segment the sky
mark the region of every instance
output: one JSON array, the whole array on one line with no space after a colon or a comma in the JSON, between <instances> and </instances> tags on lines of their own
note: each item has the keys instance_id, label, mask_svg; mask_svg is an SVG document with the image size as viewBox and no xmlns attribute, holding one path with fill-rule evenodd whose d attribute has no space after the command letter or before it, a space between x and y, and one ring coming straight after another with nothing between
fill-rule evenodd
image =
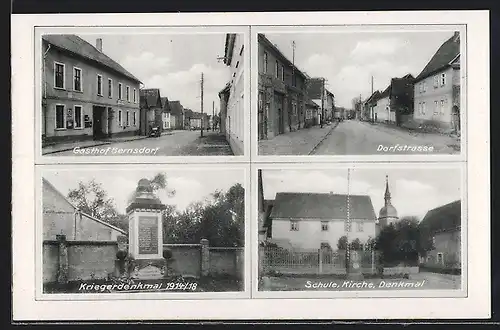
<instances>
[{"instance_id":1,"label":"sky","mask_svg":"<svg viewBox=\"0 0 500 330\"><path fill-rule=\"evenodd\" d=\"M384 90L389 84L391 78L404 76L409 73L416 77L423 69L441 45L453 35L453 31L439 31L421 32L414 31L394 32L389 32L311 33L282 33L278 34L266 33L265 35L287 58L292 59L292 41L295 41L295 62L297 67L312 77L324 77L327 81L327 87L335 96L336 105L341 107L352 108L352 99L361 95L364 100L371 95L371 75L374 81L374 90Z\"/></svg>"},{"instance_id":2,"label":"sky","mask_svg":"<svg viewBox=\"0 0 500 330\"><path fill-rule=\"evenodd\" d=\"M162 97L168 97L170 101L179 100L183 106L199 112L201 107L200 87L201 73L204 72L204 112L212 113L214 100L217 114L220 103L218 93L230 79L230 70L222 61L218 62L216 58L224 56L225 44L225 34L221 33L213 34L198 34L171 34L155 35L151 34L129 35L78 35L95 46L97 38L102 38L102 49L105 54L120 64L127 70L143 82L145 88L159 88Z\"/></svg>"},{"instance_id":3,"label":"sky","mask_svg":"<svg viewBox=\"0 0 500 330\"><path fill-rule=\"evenodd\" d=\"M408 169L386 169L382 168L376 169L358 169L350 170L350 194L367 195L371 197L375 212L378 216L379 210L384 206L385 176L389 175L389 187L391 195L391 204L397 209L399 217L406 216L416 216L421 220L425 215L427 211L461 198L460 185L460 170L455 168L425 169L414 168ZM306 192L347 194L347 169L321 170L273 170L267 169L262 172L264 199L274 199L277 192Z\"/></svg>"},{"instance_id":4,"label":"sky","mask_svg":"<svg viewBox=\"0 0 500 330\"><path fill-rule=\"evenodd\" d=\"M157 194L164 204L176 206L178 210L184 210L191 202L202 201L217 190L227 191L233 185L237 183L244 185L244 171L237 169L233 169L215 170L209 169L201 171L198 169L194 170L190 169L182 170L113 170L99 169L98 171L92 170L66 170L56 171L48 170L43 173L43 177L49 181L60 192L66 197L70 189L78 188L78 181L87 182L94 178L98 183L101 183L108 196L113 198L118 211L124 214L129 196L135 191L138 181L142 178L152 178L161 171L166 174L168 186L176 191L175 197L169 197L165 191L162 191Z\"/></svg>"}]
</instances>

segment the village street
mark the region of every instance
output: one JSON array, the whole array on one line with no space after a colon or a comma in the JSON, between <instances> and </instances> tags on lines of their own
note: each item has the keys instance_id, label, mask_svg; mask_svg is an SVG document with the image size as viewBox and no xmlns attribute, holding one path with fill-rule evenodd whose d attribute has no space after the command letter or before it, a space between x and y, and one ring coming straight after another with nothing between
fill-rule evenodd
<instances>
[{"instance_id":1,"label":"village street","mask_svg":"<svg viewBox=\"0 0 500 330\"><path fill-rule=\"evenodd\" d=\"M179 130L166 133L159 137L152 137L130 141L120 142L108 142L104 144L96 146L89 146L79 151L86 151L90 152L92 148L104 149L111 148L106 155L111 156L169 156L185 156L196 155L200 156L209 155L232 155L231 149L224 137L215 132L208 132L204 131L204 137L201 139L199 130ZM71 156L91 156L91 153L77 152L72 149L54 153L54 155ZM119 149L128 150L135 149L139 150L144 147L150 150L159 149L153 153L136 154L121 152L112 152Z\"/></svg>"},{"instance_id":2,"label":"village street","mask_svg":"<svg viewBox=\"0 0 500 330\"><path fill-rule=\"evenodd\" d=\"M373 124L356 120L346 120L339 123L334 123L321 128L317 126L307 129L303 129L290 133L279 135L272 139L259 141L259 155L363 155L406 154L454 154L459 152L460 144L458 139L446 135L429 133L417 133L393 126L387 126L383 124ZM420 151L412 147L421 148Z\"/></svg>"}]
</instances>

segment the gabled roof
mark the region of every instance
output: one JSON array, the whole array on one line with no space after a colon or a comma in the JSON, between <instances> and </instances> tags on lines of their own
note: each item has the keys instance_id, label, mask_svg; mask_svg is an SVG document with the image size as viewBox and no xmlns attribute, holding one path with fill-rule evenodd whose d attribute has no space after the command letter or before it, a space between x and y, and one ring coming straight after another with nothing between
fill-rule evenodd
<instances>
[{"instance_id":1,"label":"gabled roof","mask_svg":"<svg viewBox=\"0 0 500 330\"><path fill-rule=\"evenodd\" d=\"M89 219L99 223L110 228L111 229L115 230L125 235L127 235L127 233L123 230L108 223L102 220L96 218L84 212L81 212L80 209L72 203L57 189L46 179L42 178L43 185L44 185L53 191L58 195L68 204L76 211L76 210L80 211L82 215Z\"/></svg>"},{"instance_id":2,"label":"gabled roof","mask_svg":"<svg viewBox=\"0 0 500 330\"><path fill-rule=\"evenodd\" d=\"M327 193L293 193L283 192L276 194L274 205L270 217L275 218L316 219L337 219L342 220L347 218L347 195ZM349 195L350 215L351 219L374 221L377 219L370 196L364 195Z\"/></svg>"},{"instance_id":3,"label":"gabled roof","mask_svg":"<svg viewBox=\"0 0 500 330\"><path fill-rule=\"evenodd\" d=\"M365 102L366 103L367 103L378 100L380 93L380 91L376 90L378 91L373 92L373 94L369 97L368 98Z\"/></svg>"},{"instance_id":4,"label":"gabled roof","mask_svg":"<svg viewBox=\"0 0 500 330\"><path fill-rule=\"evenodd\" d=\"M294 68L294 72L306 79L310 78L303 72L286 57L268 38L263 34L258 33L258 41L274 51L280 58L283 61L289 66L293 68Z\"/></svg>"},{"instance_id":5,"label":"gabled roof","mask_svg":"<svg viewBox=\"0 0 500 330\"><path fill-rule=\"evenodd\" d=\"M161 101L164 113L165 112L171 112L170 104L168 98L169 97L161 97Z\"/></svg>"},{"instance_id":6,"label":"gabled roof","mask_svg":"<svg viewBox=\"0 0 500 330\"><path fill-rule=\"evenodd\" d=\"M453 36L443 43L422 71L416 78L417 81L421 80L449 66L455 57L460 54L460 39L459 32L455 32Z\"/></svg>"},{"instance_id":7,"label":"gabled roof","mask_svg":"<svg viewBox=\"0 0 500 330\"><path fill-rule=\"evenodd\" d=\"M306 107L307 106L315 108L319 108L320 106L313 101L312 99L308 99L306 103Z\"/></svg>"},{"instance_id":8,"label":"gabled roof","mask_svg":"<svg viewBox=\"0 0 500 330\"><path fill-rule=\"evenodd\" d=\"M380 99L384 98L389 96L391 88L391 85L389 85L383 92L379 94L377 100Z\"/></svg>"},{"instance_id":9,"label":"gabled roof","mask_svg":"<svg viewBox=\"0 0 500 330\"><path fill-rule=\"evenodd\" d=\"M159 101L161 105L161 101L160 90L157 88L151 88L149 89L140 89L140 104L141 108L147 108L156 107Z\"/></svg>"},{"instance_id":10,"label":"gabled roof","mask_svg":"<svg viewBox=\"0 0 500 330\"><path fill-rule=\"evenodd\" d=\"M178 115L182 115L183 111L183 107L180 102L181 101L169 101L170 110L171 114Z\"/></svg>"},{"instance_id":11,"label":"gabled roof","mask_svg":"<svg viewBox=\"0 0 500 330\"><path fill-rule=\"evenodd\" d=\"M141 81L115 61L96 48L94 46L83 39L75 35L43 35L42 40L62 50L81 56L88 60L98 63L107 67L117 73L141 84Z\"/></svg>"},{"instance_id":12,"label":"gabled roof","mask_svg":"<svg viewBox=\"0 0 500 330\"><path fill-rule=\"evenodd\" d=\"M419 225L420 227L424 227L430 230L430 232L437 232L456 229L461 226L461 202L462 201L458 200L447 204L433 209L427 212L427 213Z\"/></svg>"}]
</instances>

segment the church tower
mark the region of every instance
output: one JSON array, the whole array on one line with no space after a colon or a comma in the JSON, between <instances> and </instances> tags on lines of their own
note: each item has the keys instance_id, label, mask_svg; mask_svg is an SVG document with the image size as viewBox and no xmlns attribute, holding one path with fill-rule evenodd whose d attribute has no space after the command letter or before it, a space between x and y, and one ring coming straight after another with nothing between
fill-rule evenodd
<instances>
[{"instance_id":1,"label":"church tower","mask_svg":"<svg viewBox=\"0 0 500 330\"><path fill-rule=\"evenodd\" d=\"M385 202L383 207L380 210L378 219L380 228L382 228L390 224L395 222L399 219L398 216L396 208L391 204L391 196L389 188L388 176L386 174L386 187L384 197Z\"/></svg>"}]
</instances>

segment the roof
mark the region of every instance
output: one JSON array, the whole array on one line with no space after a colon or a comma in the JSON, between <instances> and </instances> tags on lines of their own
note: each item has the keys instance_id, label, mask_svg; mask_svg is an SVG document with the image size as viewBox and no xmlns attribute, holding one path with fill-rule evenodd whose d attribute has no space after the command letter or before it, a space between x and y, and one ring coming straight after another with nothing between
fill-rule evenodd
<instances>
[{"instance_id":1,"label":"roof","mask_svg":"<svg viewBox=\"0 0 500 330\"><path fill-rule=\"evenodd\" d=\"M308 82L307 92L309 97L313 99L320 99L321 97L323 87L324 89L325 78L319 77L315 77L317 78L310 78Z\"/></svg>"},{"instance_id":2,"label":"roof","mask_svg":"<svg viewBox=\"0 0 500 330\"><path fill-rule=\"evenodd\" d=\"M368 98L365 102L366 103L367 103L378 100L379 99L380 91L376 90L378 91L373 92L373 94L369 97Z\"/></svg>"},{"instance_id":3,"label":"roof","mask_svg":"<svg viewBox=\"0 0 500 330\"><path fill-rule=\"evenodd\" d=\"M428 63L421 72L416 78L417 81L421 80L449 66L454 59L460 54L460 39L459 32L455 32L454 35L444 42L436 52Z\"/></svg>"},{"instance_id":4,"label":"roof","mask_svg":"<svg viewBox=\"0 0 500 330\"><path fill-rule=\"evenodd\" d=\"M226 34L225 44L225 48L224 63L225 64L229 66L231 64L233 53L236 34Z\"/></svg>"},{"instance_id":5,"label":"roof","mask_svg":"<svg viewBox=\"0 0 500 330\"><path fill-rule=\"evenodd\" d=\"M384 98L389 96L391 88L391 85L389 85L385 90L376 97L377 100Z\"/></svg>"},{"instance_id":6,"label":"roof","mask_svg":"<svg viewBox=\"0 0 500 330\"><path fill-rule=\"evenodd\" d=\"M306 106L309 106L315 108L319 108L319 105L315 103L312 99L308 99L306 103Z\"/></svg>"},{"instance_id":7,"label":"roof","mask_svg":"<svg viewBox=\"0 0 500 330\"><path fill-rule=\"evenodd\" d=\"M291 67L295 69L295 71L294 72L302 76L303 78L308 79L309 77L303 72L286 57L270 40L265 37L265 35L259 33L258 36L258 41L263 44L267 47L271 49L276 53L277 53L279 57Z\"/></svg>"},{"instance_id":8,"label":"roof","mask_svg":"<svg viewBox=\"0 0 500 330\"><path fill-rule=\"evenodd\" d=\"M170 110L171 114L178 115L182 115L183 111L183 107L180 102L181 101L169 101Z\"/></svg>"},{"instance_id":9,"label":"roof","mask_svg":"<svg viewBox=\"0 0 500 330\"><path fill-rule=\"evenodd\" d=\"M294 193L284 192L282 193L277 193L272 211L270 217L273 218L291 218L314 219L347 219L347 195L328 193ZM376 216L370 196L364 195L350 195L350 216L352 219L365 220L376 220Z\"/></svg>"},{"instance_id":10,"label":"roof","mask_svg":"<svg viewBox=\"0 0 500 330\"><path fill-rule=\"evenodd\" d=\"M141 81L115 61L96 48L91 44L76 35L43 35L42 39L52 45L60 49L83 57L91 61L96 62L107 67L115 72L141 84Z\"/></svg>"},{"instance_id":11,"label":"roof","mask_svg":"<svg viewBox=\"0 0 500 330\"><path fill-rule=\"evenodd\" d=\"M431 232L447 231L445 230L455 229L461 226L461 202L462 201L458 200L433 209L428 212L420 223L419 226L428 228Z\"/></svg>"},{"instance_id":12,"label":"roof","mask_svg":"<svg viewBox=\"0 0 500 330\"><path fill-rule=\"evenodd\" d=\"M152 88L150 89L140 89L140 104L141 108L143 108L156 107L158 103L159 98L161 103L160 89L156 88Z\"/></svg>"},{"instance_id":13,"label":"roof","mask_svg":"<svg viewBox=\"0 0 500 330\"><path fill-rule=\"evenodd\" d=\"M168 98L169 97L161 97L161 101L162 105L164 111L169 112L170 112L171 108L170 109L170 104Z\"/></svg>"},{"instance_id":14,"label":"roof","mask_svg":"<svg viewBox=\"0 0 500 330\"><path fill-rule=\"evenodd\" d=\"M79 208L69 201L66 196L65 196L57 189L47 180L47 179L43 178L42 179L43 184L50 188L52 190L57 194L74 209L80 211L81 215L86 217L92 220L119 232L125 235L127 234L125 231L106 222L102 220L96 218L84 212L81 212Z\"/></svg>"}]
</instances>

